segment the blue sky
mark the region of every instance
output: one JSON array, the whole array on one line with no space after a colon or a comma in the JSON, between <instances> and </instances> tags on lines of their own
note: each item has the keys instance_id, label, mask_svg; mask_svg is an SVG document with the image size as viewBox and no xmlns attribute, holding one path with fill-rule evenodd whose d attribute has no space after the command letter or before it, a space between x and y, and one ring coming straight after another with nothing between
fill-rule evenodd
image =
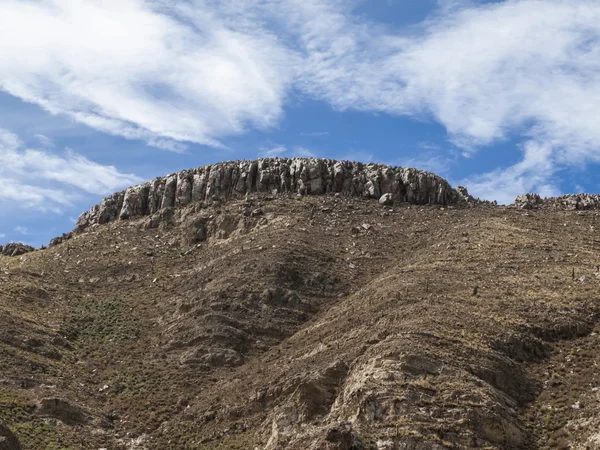
<instances>
[{"instance_id":1,"label":"blue sky","mask_svg":"<svg viewBox=\"0 0 600 450\"><path fill-rule=\"evenodd\" d=\"M598 192L600 150L600 2L587 0L436 1L432 0L192 0L173 2L162 0L0 0L0 243L16 240L39 246L72 228L79 214L113 191L174 171L228 159L252 159L263 156L314 156L411 166L439 173L454 185L463 184L476 196L509 204L517 194L534 191L546 196L578 191Z\"/></svg>"}]
</instances>

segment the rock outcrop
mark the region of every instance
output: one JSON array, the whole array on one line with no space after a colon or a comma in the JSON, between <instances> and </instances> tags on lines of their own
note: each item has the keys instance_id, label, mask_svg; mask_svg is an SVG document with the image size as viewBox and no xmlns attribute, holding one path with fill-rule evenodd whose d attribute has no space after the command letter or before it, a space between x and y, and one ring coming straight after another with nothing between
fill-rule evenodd
<instances>
[{"instance_id":1,"label":"rock outcrop","mask_svg":"<svg viewBox=\"0 0 600 450\"><path fill-rule=\"evenodd\" d=\"M80 216L74 231L81 232L94 226L118 220L124 220L142 216L153 215L162 209L183 207L194 202L210 202L241 198L250 193L316 195L338 193L342 195L379 199L385 194L391 194L391 201L418 204L454 204L465 200L465 196L452 188L446 180L432 173L410 168L313 158L272 158L253 161L233 161L204 166L171 174L108 196L102 202Z\"/></svg>"},{"instance_id":2,"label":"rock outcrop","mask_svg":"<svg viewBox=\"0 0 600 450\"><path fill-rule=\"evenodd\" d=\"M522 209L567 210L591 210L600 209L600 194L588 194L584 193L576 194L569 194L557 197L542 198L537 194L533 193L529 193L517 197L514 202L515 207Z\"/></svg>"},{"instance_id":3,"label":"rock outcrop","mask_svg":"<svg viewBox=\"0 0 600 450\"><path fill-rule=\"evenodd\" d=\"M34 247L20 243L11 242L13 243L8 243L4 245L0 245L0 255L5 256L18 256L34 251L35 249Z\"/></svg>"},{"instance_id":4,"label":"rock outcrop","mask_svg":"<svg viewBox=\"0 0 600 450\"><path fill-rule=\"evenodd\" d=\"M59 420L68 425L82 425L87 423L90 421L91 415L82 408L73 405L63 399L55 398L46 398L41 400L36 412L41 417L51 418Z\"/></svg>"},{"instance_id":5,"label":"rock outcrop","mask_svg":"<svg viewBox=\"0 0 600 450\"><path fill-rule=\"evenodd\" d=\"M52 238L48 245L50 247L61 244L61 243L66 241L72 237L72 232L68 232L70 233L65 233L62 235L58 237Z\"/></svg>"}]
</instances>

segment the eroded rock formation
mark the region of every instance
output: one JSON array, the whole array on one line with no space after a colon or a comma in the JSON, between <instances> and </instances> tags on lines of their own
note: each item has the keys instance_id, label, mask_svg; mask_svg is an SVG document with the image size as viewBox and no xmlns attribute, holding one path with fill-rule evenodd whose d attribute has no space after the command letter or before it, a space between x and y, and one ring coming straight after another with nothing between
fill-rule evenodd
<instances>
[{"instance_id":1,"label":"eroded rock formation","mask_svg":"<svg viewBox=\"0 0 600 450\"><path fill-rule=\"evenodd\" d=\"M204 166L171 174L108 196L102 202L80 216L74 232L81 232L93 226L113 221L155 214L163 208L183 207L193 202L205 201L210 202L242 197L250 193L317 195L336 193L343 195L378 199L384 194L391 194L391 201L418 204L453 204L465 199L464 195L453 189L446 180L432 173L410 168L313 158L275 158L252 161L233 161Z\"/></svg>"},{"instance_id":2,"label":"eroded rock formation","mask_svg":"<svg viewBox=\"0 0 600 450\"><path fill-rule=\"evenodd\" d=\"M8 243L4 245L0 245L0 255L5 256L18 256L34 251L35 249L34 247L20 243L12 242L13 243Z\"/></svg>"},{"instance_id":3,"label":"eroded rock formation","mask_svg":"<svg viewBox=\"0 0 600 450\"><path fill-rule=\"evenodd\" d=\"M516 198L514 204L517 208L526 209L546 209L569 210L591 210L600 209L600 194L588 194L584 193L576 194L569 194L557 197L543 198L537 194L533 193L521 195Z\"/></svg>"}]
</instances>

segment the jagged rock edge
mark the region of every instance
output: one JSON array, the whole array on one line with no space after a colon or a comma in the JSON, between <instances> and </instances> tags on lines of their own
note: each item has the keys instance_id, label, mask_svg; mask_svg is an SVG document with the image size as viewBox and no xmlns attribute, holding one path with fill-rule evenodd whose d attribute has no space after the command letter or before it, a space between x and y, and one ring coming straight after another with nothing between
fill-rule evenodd
<instances>
[{"instance_id":1,"label":"jagged rock edge","mask_svg":"<svg viewBox=\"0 0 600 450\"><path fill-rule=\"evenodd\" d=\"M528 193L516 197L513 205L517 208L530 210L534 209L553 210L595 210L600 209L600 194L590 194L586 193L574 194L568 194L556 197L542 197L535 193Z\"/></svg>"},{"instance_id":2,"label":"jagged rock edge","mask_svg":"<svg viewBox=\"0 0 600 450\"><path fill-rule=\"evenodd\" d=\"M249 193L319 195L337 193L348 196L378 199L384 194L391 194L394 202L405 202L415 204L430 204L449 205L472 199L465 190L456 190L444 179L432 173L411 168L393 167L381 164L365 164L356 162L309 158L268 158L251 161L232 161L203 166L167 175L113 194L103 199L100 203L81 215L73 232L80 233L98 225L119 220L124 220L151 215L163 209L184 207L191 203L203 201L211 202L242 198ZM52 241L51 245L58 243L70 236L68 234Z\"/></svg>"}]
</instances>

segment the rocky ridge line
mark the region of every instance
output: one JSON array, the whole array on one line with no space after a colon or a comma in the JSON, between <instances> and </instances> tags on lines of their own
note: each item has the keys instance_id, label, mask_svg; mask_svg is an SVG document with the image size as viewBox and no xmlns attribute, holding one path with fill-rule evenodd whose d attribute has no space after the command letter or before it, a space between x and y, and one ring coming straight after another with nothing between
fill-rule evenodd
<instances>
[{"instance_id":1,"label":"rocky ridge line","mask_svg":"<svg viewBox=\"0 0 600 450\"><path fill-rule=\"evenodd\" d=\"M591 210L600 209L600 194L589 194L585 193L575 194L569 194L557 197L553 197L543 198L539 195L535 193L528 193L517 197L514 202L515 207L522 209L562 210Z\"/></svg>"},{"instance_id":2,"label":"rocky ridge line","mask_svg":"<svg viewBox=\"0 0 600 450\"><path fill-rule=\"evenodd\" d=\"M312 158L268 158L251 161L232 161L203 166L189 170L185 170L132 187L104 198L102 202L80 216L74 231L78 233L99 225L113 221L153 215L164 209L183 207L194 202L212 202L240 198L252 193L277 194L319 195L334 193L349 196L378 199L383 203L404 202L415 204L431 204L448 205L471 199L465 188L453 189L446 180L432 173L411 168L393 167L380 164L365 164L354 162ZM58 243L69 236L54 239L51 245Z\"/></svg>"},{"instance_id":3,"label":"rocky ridge line","mask_svg":"<svg viewBox=\"0 0 600 450\"><path fill-rule=\"evenodd\" d=\"M35 249L34 247L24 244L16 242L11 242L4 245L0 245L0 255L5 256L18 256L34 251Z\"/></svg>"}]
</instances>

